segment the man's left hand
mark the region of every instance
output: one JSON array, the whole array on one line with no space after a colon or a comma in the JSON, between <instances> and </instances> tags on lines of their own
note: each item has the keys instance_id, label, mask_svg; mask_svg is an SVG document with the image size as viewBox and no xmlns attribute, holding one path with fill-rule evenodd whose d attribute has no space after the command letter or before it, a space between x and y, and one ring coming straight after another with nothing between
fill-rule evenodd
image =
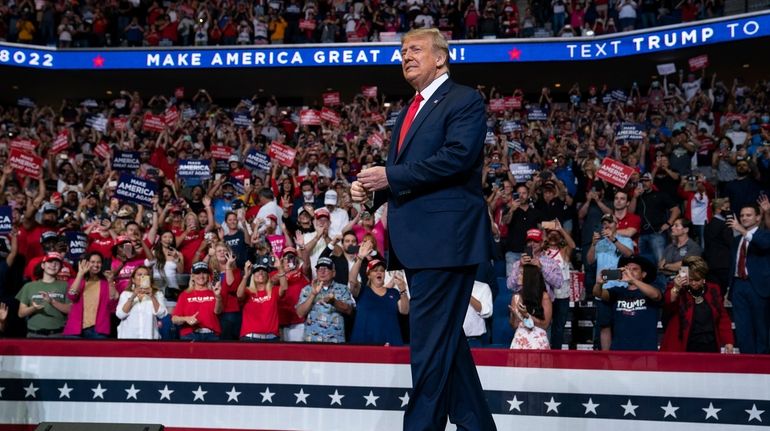
<instances>
[{"instance_id":1,"label":"man's left hand","mask_svg":"<svg viewBox=\"0 0 770 431\"><path fill-rule=\"evenodd\" d=\"M382 190L388 187L388 181L385 167L374 167L365 169L360 172L357 179L368 192Z\"/></svg>"}]
</instances>

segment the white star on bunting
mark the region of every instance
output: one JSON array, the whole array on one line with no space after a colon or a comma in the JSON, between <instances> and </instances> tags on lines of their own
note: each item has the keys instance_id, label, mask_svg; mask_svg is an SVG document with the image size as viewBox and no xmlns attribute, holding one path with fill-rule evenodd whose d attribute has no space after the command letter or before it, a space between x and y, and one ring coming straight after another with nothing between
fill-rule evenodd
<instances>
[{"instance_id":1,"label":"white star on bunting","mask_svg":"<svg viewBox=\"0 0 770 431\"><path fill-rule=\"evenodd\" d=\"M521 412L521 408L520 407L522 403L523 405L523 401L519 401L515 395L514 395L513 399L509 400L507 400L507 404L508 402L510 406L509 408L509 412L515 410L519 412Z\"/></svg>"},{"instance_id":2,"label":"white star on bunting","mask_svg":"<svg viewBox=\"0 0 770 431\"><path fill-rule=\"evenodd\" d=\"M62 387L58 388L56 389L58 389L60 393L59 398L60 399L64 397L71 399L70 394L73 389L74 388L69 388L66 382L65 383Z\"/></svg>"},{"instance_id":3,"label":"white star on bunting","mask_svg":"<svg viewBox=\"0 0 770 431\"><path fill-rule=\"evenodd\" d=\"M207 392L208 391L203 391L201 385L199 385L196 391L191 391L194 395L194 397L193 401L199 400L199 398L202 402L206 402L205 401L204 397Z\"/></svg>"},{"instance_id":4,"label":"white star on bunting","mask_svg":"<svg viewBox=\"0 0 770 431\"><path fill-rule=\"evenodd\" d=\"M372 390L370 390L369 395L362 396L366 399L366 406L372 405L377 408L376 401L379 397L374 395Z\"/></svg>"},{"instance_id":5,"label":"white star on bunting","mask_svg":"<svg viewBox=\"0 0 770 431\"><path fill-rule=\"evenodd\" d=\"M273 403L272 398L275 393L271 392L270 391L269 387L266 387L265 391L259 393L262 397L261 403L262 402L263 403L267 401L268 402Z\"/></svg>"},{"instance_id":6,"label":"white star on bunting","mask_svg":"<svg viewBox=\"0 0 770 431\"><path fill-rule=\"evenodd\" d=\"M337 389L336 391L336 388L334 394L330 394L328 395L331 399L330 405L334 405L335 403L341 406L342 406L341 400L346 395L339 394Z\"/></svg>"},{"instance_id":7,"label":"white star on bunting","mask_svg":"<svg viewBox=\"0 0 770 431\"><path fill-rule=\"evenodd\" d=\"M595 403L593 403L592 398L589 398L589 399L587 403L583 403L581 404L585 407L585 411L584 414L586 415L590 413L593 413L594 415L598 415L597 414L596 408L601 404Z\"/></svg>"},{"instance_id":8,"label":"white star on bunting","mask_svg":"<svg viewBox=\"0 0 770 431\"><path fill-rule=\"evenodd\" d=\"M667 406L661 406L660 408L664 410L664 418L671 416L675 419L677 419L676 411L680 408L672 405L670 400L669 399Z\"/></svg>"},{"instance_id":9,"label":"white star on bunting","mask_svg":"<svg viewBox=\"0 0 770 431\"><path fill-rule=\"evenodd\" d=\"M239 402L238 398L241 393L242 392L237 392L234 386L233 386L230 391L225 393L229 396L228 397L227 403L228 402L232 401Z\"/></svg>"},{"instance_id":10,"label":"white star on bunting","mask_svg":"<svg viewBox=\"0 0 770 431\"><path fill-rule=\"evenodd\" d=\"M631 415L635 417L636 417L636 415L635 410L639 407L638 405L634 405L632 404L630 399L629 398L626 405L621 405L621 406L624 410L623 416Z\"/></svg>"},{"instance_id":11,"label":"white star on bunting","mask_svg":"<svg viewBox=\"0 0 770 431\"><path fill-rule=\"evenodd\" d=\"M0 387L0 398L2 398L2 394L5 388L6 387Z\"/></svg>"},{"instance_id":12,"label":"white star on bunting","mask_svg":"<svg viewBox=\"0 0 770 431\"><path fill-rule=\"evenodd\" d=\"M544 404L548 407L546 413L552 412L552 411L557 414L559 414L558 410L558 406L562 403L555 401L553 396L552 396L549 402L544 402Z\"/></svg>"},{"instance_id":13,"label":"white star on bunting","mask_svg":"<svg viewBox=\"0 0 770 431\"><path fill-rule=\"evenodd\" d=\"M139 391L140 393L140 389L136 389L134 384L132 384L130 388L126 389L123 389L127 392L127 396L126 400L133 398L133 399L138 400L137 395Z\"/></svg>"},{"instance_id":14,"label":"white star on bunting","mask_svg":"<svg viewBox=\"0 0 770 431\"><path fill-rule=\"evenodd\" d=\"M297 399L295 403L295 404L299 404L301 402L307 405L307 399L309 396L309 394L304 393L304 389L302 388L301 388L299 393L294 393L294 394Z\"/></svg>"},{"instance_id":15,"label":"white star on bunting","mask_svg":"<svg viewBox=\"0 0 770 431\"><path fill-rule=\"evenodd\" d=\"M99 383L96 388L92 388L90 389L94 392L92 399L96 399L97 397L103 400L104 400L104 395L103 397L104 391L105 393L107 389L102 388L100 383Z\"/></svg>"},{"instance_id":16,"label":"white star on bunting","mask_svg":"<svg viewBox=\"0 0 770 431\"><path fill-rule=\"evenodd\" d=\"M160 400L166 399L170 401L171 401L171 395L174 391L175 390L170 390L166 384L162 390L157 390L160 392L161 396L160 395Z\"/></svg>"},{"instance_id":17,"label":"white star on bunting","mask_svg":"<svg viewBox=\"0 0 770 431\"><path fill-rule=\"evenodd\" d=\"M401 397L398 397L399 400L401 400L401 406L402 408L408 405L410 399L408 391L404 393L405 394Z\"/></svg>"},{"instance_id":18,"label":"white star on bunting","mask_svg":"<svg viewBox=\"0 0 770 431\"><path fill-rule=\"evenodd\" d=\"M756 406L756 404L753 404L751 410L745 410L749 415L748 423L749 422L750 422L754 419L759 420L757 421L762 422L762 420L761 415L766 411L762 410L758 410Z\"/></svg>"},{"instance_id":19,"label":"white star on bunting","mask_svg":"<svg viewBox=\"0 0 770 431\"><path fill-rule=\"evenodd\" d=\"M36 392L40 389L36 387L35 387L31 381L29 385L29 386L24 388L25 392L25 398L32 397L32 398L36 398Z\"/></svg>"},{"instance_id":20,"label":"white star on bunting","mask_svg":"<svg viewBox=\"0 0 770 431\"><path fill-rule=\"evenodd\" d=\"M706 416L704 420L708 420L712 416L715 420L719 420L718 415L719 411L721 411L721 408L715 408L712 403L710 403L708 408L702 408L702 409L706 414Z\"/></svg>"}]
</instances>

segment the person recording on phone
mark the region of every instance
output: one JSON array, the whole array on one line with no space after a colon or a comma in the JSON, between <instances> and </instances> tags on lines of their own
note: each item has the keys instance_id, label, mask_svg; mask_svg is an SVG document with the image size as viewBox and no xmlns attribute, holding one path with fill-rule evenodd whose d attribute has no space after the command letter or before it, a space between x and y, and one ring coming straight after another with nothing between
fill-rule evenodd
<instances>
[{"instance_id":1,"label":"person recording on phone","mask_svg":"<svg viewBox=\"0 0 770 431\"><path fill-rule=\"evenodd\" d=\"M160 333L158 329L158 321L166 316L168 312L164 295L153 281L150 268L146 266L140 266L135 268L131 276L131 282L127 289L120 294L116 311L116 315L120 321L117 330L118 339L147 339L156 340L160 338Z\"/></svg>"},{"instance_id":2,"label":"person recording on phone","mask_svg":"<svg viewBox=\"0 0 770 431\"><path fill-rule=\"evenodd\" d=\"M658 268L660 273L669 278L673 278L677 273L681 265L681 261L686 257L691 256L701 256L702 252L700 245L689 237L690 229L692 225L690 221L682 217L678 217L671 226L670 233L672 242L664 249L663 257L658 263Z\"/></svg>"},{"instance_id":3,"label":"person recording on phone","mask_svg":"<svg viewBox=\"0 0 770 431\"><path fill-rule=\"evenodd\" d=\"M511 275L507 278L507 287L514 292L520 291L522 287L521 279L523 268L528 265L534 266L540 271L545 283L545 289L548 294L549 300L553 300L555 291L561 288L563 283L563 275L558 261L551 257L545 252L544 245L544 234L542 230L538 229L530 229L526 235L526 248L519 261L515 262L513 266Z\"/></svg>"},{"instance_id":4,"label":"person recording on phone","mask_svg":"<svg viewBox=\"0 0 770 431\"><path fill-rule=\"evenodd\" d=\"M618 269L605 269L598 277L598 281L593 288L593 295L610 304L612 312L612 339L610 350L657 350L657 330L658 314L663 296L661 290L651 284L656 279L656 268L651 262L643 257L634 255L627 257L621 257L618 262ZM608 283L612 281L621 281L622 283Z\"/></svg>"},{"instance_id":5,"label":"person recording on phone","mask_svg":"<svg viewBox=\"0 0 770 431\"><path fill-rule=\"evenodd\" d=\"M308 342L345 343L345 331L344 316L352 313L355 303L347 286L334 281L335 271L334 261L327 257L320 257L316 264L316 277L310 285L305 286L300 294L296 307L298 317L305 318L304 335L304 341Z\"/></svg>"},{"instance_id":6,"label":"person recording on phone","mask_svg":"<svg viewBox=\"0 0 770 431\"><path fill-rule=\"evenodd\" d=\"M725 353L734 353L734 340L731 321L723 305L723 299L718 285L707 281L708 266L703 258L695 256L688 256L683 259L680 269L666 290L663 305L664 318L668 323L660 347L661 351L711 352L718 353L723 346Z\"/></svg>"},{"instance_id":7,"label":"person recording on phone","mask_svg":"<svg viewBox=\"0 0 770 431\"><path fill-rule=\"evenodd\" d=\"M505 245L506 272L506 276L511 277L513 266L515 262L519 261L527 245L527 234L529 230L536 229L538 225L543 219L542 213L534 207L534 202L531 198L528 187L522 184L516 187L508 211L503 213L502 222L508 226L508 234Z\"/></svg>"},{"instance_id":8,"label":"person recording on phone","mask_svg":"<svg viewBox=\"0 0 770 431\"><path fill-rule=\"evenodd\" d=\"M632 239L617 233L617 221L612 214L605 214L601 219L601 231L593 233L592 242L586 256L586 261L590 266L595 264L596 270L594 281L600 282L603 270L617 268L619 258L631 256L634 250L634 245ZM610 305L603 301L595 301L597 311L595 328L598 328L598 332L593 335L598 338L599 344L602 350L610 350L612 338L612 311ZM621 285L621 282L612 280L607 286ZM601 299L598 295L594 297Z\"/></svg>"},{"instance_id":9,"label":"person recording on phone","mask_svg":"<svg viewBox=\"0 0 770 431\"><path fill-rule=\"evenodd\" d=\"M770 232L759 227L762 220L761 210L757 204L747 204L740 209L740 220L732 219L727 220L727 225L740 235L734 239L731 249L731 278L730 291L728 298L732 301L736 338L741 353L770 353L768 342L768 329L770 325L770 263Z\"/></svg>"},{"instance_id":10,"label":"person recording on phone","mask_svg":"<svg viewBox=\"0 0 770 431\"><path fill-rule=\"evenodd\" d=\"M729 198L718 198L713 200L713 215L704 228L704 239L705 245L703 256L709 268L708 276L708 281L716 283L719 285L722 297L726 296L728 286L731 280L730 267L730 263L732 259L730 252L734 236L731 228L727 225L726 220L734 217L731 211Z\"/></svg>"},{"instance_id":11,"label":"person recording on phone","mask_svg":"<svg viewBox=\"0 0 770 431\"><path fill-rule=\"evenodd\" d=\"M512 298L509 308L511 312L509 320L511 326L516 330L510 346L511 349L551 349L546 330L550 326L552 315L552 301L546 293L546 284L541 269L531 261L523 265L518 274L517 284L522 287Z\"/></svg>"}]
</instances>

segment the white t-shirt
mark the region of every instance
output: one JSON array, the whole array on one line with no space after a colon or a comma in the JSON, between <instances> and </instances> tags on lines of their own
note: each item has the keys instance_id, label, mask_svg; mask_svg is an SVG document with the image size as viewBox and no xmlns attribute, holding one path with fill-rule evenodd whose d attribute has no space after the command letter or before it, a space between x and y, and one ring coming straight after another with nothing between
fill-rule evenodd
<instances>
[{"instance_id":1,"label":"white t-shirt","mask_svg":"<svg viewBox=\"0 0 770 431\"><path fill-rule=\"evenodd\" d=\"M701 80L700 78L688 83L687 81L682 83L682 88L684 92L686 100L691 100L695 95L701 86Z\"/></svg>"},{"instance_id":2,"label":"white t-shirt","mask_svg":"<svg viewBox=\"0 0 770 431\"><path fill-rule=\"evenodd\" d=\"M707 220L707 211L709 203L709 198L706 193L702 193L696 192L695 196L691 200L691 218L692 224L701 226L706 224Z\"/></svg>"},{"instance_id":3,"label":"white t-shirt","mask_svg":"<svg viewBox=\"0 0 770 431\"><path fill-rule=\"evenodd\" d=\"M474 281L472 296L478 300L481 304L481 310L477 311L469 304L464 321L463 326L464 333L468 337L480 336L486 333L485 319L491 316L493 311L493 300L491 291L489 285L486 283Z\"/></svg>"}]
</instances>

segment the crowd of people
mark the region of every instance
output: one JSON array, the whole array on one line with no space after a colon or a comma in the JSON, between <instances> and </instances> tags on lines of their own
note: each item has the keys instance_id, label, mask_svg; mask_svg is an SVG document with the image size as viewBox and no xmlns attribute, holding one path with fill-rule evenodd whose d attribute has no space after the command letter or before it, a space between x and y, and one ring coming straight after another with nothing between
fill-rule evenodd
<instances>
[{"instance_id":1,"label":"crowd of people","mask_svg":"<svg viewBox=\"0 0 770 431\"><path fill-rule=\"evenodd\" d=\"M241 45L354 42L379 41L414 28L433 27L445 33L448 39L461 39L568 36L592 36L724 16L725 0L530 0L524 3L512 0L494 1L449 1L443 2L419 0L395 1L238 0L186 0L170 1L126 0L103 2L89 0L77 2L58 0L1 0L0 5L0 41L63 47L105 47Z\"/></svg>"},{"instance_id":2,"label":"crowd of people","mask_svg":"<svg viewBox=\"0 0 770 431\"><path fill-rule=\"evenodd\" d=\"M374 212L351 201L350 186L362 168L384 164L389 152L390 126L405 102L387 103L372 94L323 108L335 114L309 126L300 108L281 105L275 97L259 94L225 107L203 89L195 93L148 96L125 91L111 100L64 100L60 107L0 106L0 208L10 209L0 247L0 331L7 336L148 339L339 342L397 345L408 343L409 287L402 272L387 270L388 224L386 207ZM539 94L477 86L488 106L483 185L498 256L480 268L464 327L472 345L501 344L490 336L490 320L508 321L516 334L501 343L512 348L561 348L571 300L596 303L596 346L603 349L691 351L769 353L770 289L763 282L770 267L770 199L770 118L768 82L727 81L705 69L696 73L673 75L622 88L577 84L557 95L545 86ZM118 197L127 174L158 186L154 197L139 204ZM603 159L615 159L634 171L623 186L602 179ZM513 296L505 313L492 313L494 299L501 295L495 276L504 277ZM210 162L211 177L191 177L180 173L190 160ZM21 152L40 156L41 168L33 172L11 160ZM114 158L120 152L136 152L139 167L117 168ZM272 158L269 165L251 163L268 153ZM658 319L666 329L662 340L658 340ZM79 232L86 236L80 245L71 235Z\"/></svg>"}]
</instances>

